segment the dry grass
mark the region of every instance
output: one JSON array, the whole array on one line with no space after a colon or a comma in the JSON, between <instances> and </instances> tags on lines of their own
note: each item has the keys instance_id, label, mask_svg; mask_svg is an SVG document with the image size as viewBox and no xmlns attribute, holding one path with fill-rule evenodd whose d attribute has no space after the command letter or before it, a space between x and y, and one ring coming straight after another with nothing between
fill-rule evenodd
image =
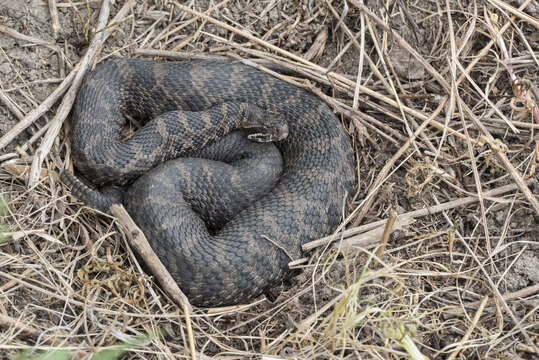
<instances>
[{"instance_id":1,"label":"dry grass","mask_svg":"<svg viewBox=\"0 0 539 360\"><path fill-rule=\"evenodd\" d=\"M0 115L18 122L1 134L0 191L3 197L0 256L0 351L8 359L23 349L65 349L78 359L138 336L166 332L167 336L153 336L132 349L127 358L308 358L421 359L530 359L539 357L539 254L539 209L536 166L539 159L539 121L537 1L524 1L519 9L504 1L388 1L385 8L370 7L357 0L243 1L237 0L176 2L161 0L118 1L111 9L112 20L101 11L108 1L49 1L42 4L53 16L44 33L26 32L24 25L0 25L0 33L21 43L45 48L57 58L54 78L35 77L0 46L0 57L19 75L0 86L0 101L7 109ZM66 119L85 63L93 64L92 55L100 62L111 56L146 56L181 59L214 56L232 57L316 93L336 111L351 136L356 153L358 185L335 234L305 245L306 255L292 264L304 272L290 282L274 303L261 299L246 306L185 312L143 270L130 245L132 234L122 224L77 202L58 179L58 172L71 164ZM31 89L46 85L48 99L37 99ZM86 40L93 42L84 58L76 52Z\"/></svg>"}]
</instances>

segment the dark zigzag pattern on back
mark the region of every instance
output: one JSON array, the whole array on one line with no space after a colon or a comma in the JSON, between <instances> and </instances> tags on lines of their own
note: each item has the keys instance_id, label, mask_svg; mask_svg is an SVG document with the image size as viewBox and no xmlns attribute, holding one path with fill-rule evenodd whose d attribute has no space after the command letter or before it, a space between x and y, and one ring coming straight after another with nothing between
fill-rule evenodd
<instances>
[{"instance_id":1,"label":"dark zigzag pattern on back","mask_svg":"<svg viewBox=\"0 0 539 360\"><path fill-rule=\"evenodd\" d=\"M135 59L119 59L99 65L85 81L78 97L72 124L72 143L74 163L79 171L96 185L111 183L121 184L139 178L130 187L124 201L128 211L145 233L153 248L194 305L215 306L247 301L291 275L287 265L290 260L301 257L301 244L329 234L340 221L343 199L351 192L354 180L352 151L348 137L338 120L327 106L313 95L252 68L235 62L204 61L168 63ZM235 129L248 112L270 121L274 118L284 119L288 123L289 137L277 144L283 159L283 172L277 185L268 193L239 212L215 234L210 234L198 213L190 207L187 189L208 186L225 198L228 185L223 180L224 175L203 164L209 185L201 175L180 178L187 171L184 163L166 163L148 171L164 161L181 156L190 156L222 138ZM153 119L126 142L120 141L120 132L125 122L125 113L136 117ZM79 183L74 190L80 194L83 188Z\"/></svg>"}]
</instances>

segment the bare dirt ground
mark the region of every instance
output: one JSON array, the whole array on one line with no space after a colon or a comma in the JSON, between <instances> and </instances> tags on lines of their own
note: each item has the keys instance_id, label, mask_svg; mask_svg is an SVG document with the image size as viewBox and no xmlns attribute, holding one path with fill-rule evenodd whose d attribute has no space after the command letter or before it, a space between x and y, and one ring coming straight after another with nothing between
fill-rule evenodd
<instances>
[{"instance_id":1,"label":"bare dirt ground","mask_svg":"<svg viewBox=\"0 0 539 360\"><path fill-rule=\"evenodd\" d=\"M467 359L537 359L539 342L539 218L537 172L538 153L539 5L536 1L367 1L316 0L114 1L106 30L96 27L104 1L0 0L0 192L2 196L0 254L0 358L12 358L26 349L25 359L56 350L68 358L84 358L122 343L130 349L125 358L264 358ZM111 57L152 56L165 59L212 55L254 60L282 74L285 80L312 90L333 108L352 138L357 164L357 188L344 212L342 225L332 237L307 245L305 257L294 264L304 272L279 288L274 303L262 298L252 304L226 309L196 309L188 315L153 280L131 248L129 232L116 220L83 206L58 179L58 172L70 166L69 119L60 96L35 117L36 110L56 89L69 86L90 41L109 31L110 36L99 49L95 63ZM117 19L111 20L122 9L126 12Z\"/></svg>"}]
</instances>

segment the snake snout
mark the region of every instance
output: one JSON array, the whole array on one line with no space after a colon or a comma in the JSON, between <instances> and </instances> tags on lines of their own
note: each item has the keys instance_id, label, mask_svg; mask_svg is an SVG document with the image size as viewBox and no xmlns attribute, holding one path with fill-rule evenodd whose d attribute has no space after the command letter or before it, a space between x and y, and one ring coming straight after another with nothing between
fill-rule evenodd
<instances>
[{"instance_id":1,"label":"snake snout","mask_svg":"<svg viewBox=\"0 0 539 360\"><path fill-rule=\"evenodd\" d=\"M247 138L250 140L260 142L276 142L281 141L287 138L289 133L288 126L286 123L273 123L271 124L255 124L248 126L244 126L244 130L247 134Z\"/></svg>"}]
</instances>

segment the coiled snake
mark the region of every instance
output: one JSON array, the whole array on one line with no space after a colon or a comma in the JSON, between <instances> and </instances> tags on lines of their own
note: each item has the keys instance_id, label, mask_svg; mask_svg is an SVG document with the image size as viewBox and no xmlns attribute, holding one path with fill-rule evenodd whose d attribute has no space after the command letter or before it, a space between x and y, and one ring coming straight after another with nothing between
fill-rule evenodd
<instances>
[{"instance_id":1,"label":"coiled snake","mask_svg":"<svg viewBox=\"0 0 539 360\"><path fill-rule=\"evenodd\" d=\"M97 192L83 185L72 176L63 177L72 187L72 191L91 206L106 211L112 202L122 201L135 221L144 232L153 249L194 305L217 306L248 301L289 276L288 262L301 256L301 244L331 233L341 219L344 200L354 187L353 158L349 139L338 119L324 103L309 93L246 65L232 61L195 61L167 63L140 59L117 59L100 64L86 79L79 93L72 121L71 136L74 163L79 172L97 186L109 184L130 184L123 199L114 192ZM266 136L255 132L269 123L266 131L274 131L275 144L254 144L233 130L247 128L254 138ZM128 140L121 139L128 116L138 119L151 119ZM263 171L242 180L237 179L254 164ZM236 163L240 166L236 173L227 172L228 165L218 165L214 160ZM199 156L208 156L211 160L198 160ZM259 183L264 190L254 190ZM189 158L172 160L180 156Z\"/></svg>"}]
</instances>

